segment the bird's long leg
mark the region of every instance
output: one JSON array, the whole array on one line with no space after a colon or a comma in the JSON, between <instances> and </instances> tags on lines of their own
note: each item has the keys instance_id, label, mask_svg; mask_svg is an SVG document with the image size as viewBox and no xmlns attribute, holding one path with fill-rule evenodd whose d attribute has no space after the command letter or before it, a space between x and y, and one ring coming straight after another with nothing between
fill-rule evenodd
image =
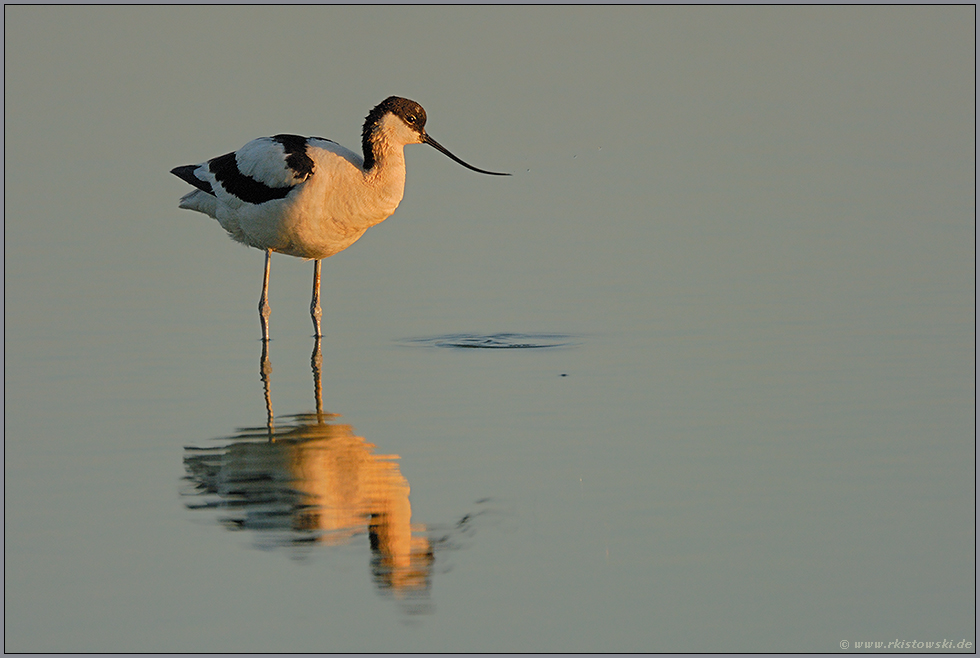
<instances>
[{"instance_id":1,"label":"bird's long leg","mask_svg":"<svg viewBox=\"0 0 980 658\"><path fill-rule=\"evenodd\" d=\"M263 383L267 412L267 430L270 441L275 440L274 412L273 414L271 395L271 379L272 367L269 355L269 341L263 341L260 363L260 378Z\"/></svg>"},{"instance_id":2,"label":"bird's long leg","mask_svg":"<svg viewBox=\"0 0 980 658\"><path fill-rule=\"evenodd\" d=\"M322 396L322 360L321 337L316 337L313 351L311 357L311 366L313 374L314 384L314 390L317 419L318 424L324 424L324 418Z\"/></svg>"},{"instance_id":3,"label":"bird's long leg","mask_svg":"<svg viewBox=\"0 0 980 658\"><path fill-rule=\"evenodd\" d=\"M320 286L321 260L314 260L313 289L310 310L315 330L314 336L319 339L322 335L321 326L322 310L320 304Z\"/></svg>"},{"instance_id":4,"label":"bird's long leg","mask_svg":"<svg viewBox=\"0 0 980 658\"><path fill-rule=\"evenodd\" d=\"M271 250L267 249L265 263L262 293L260 299L258 308L260 316L260 320L262 331L262 340L266 341L270 340L268 327L271 310L268 299L268 290L270 273L271 255Z\"/></svg>"}]
</instances>

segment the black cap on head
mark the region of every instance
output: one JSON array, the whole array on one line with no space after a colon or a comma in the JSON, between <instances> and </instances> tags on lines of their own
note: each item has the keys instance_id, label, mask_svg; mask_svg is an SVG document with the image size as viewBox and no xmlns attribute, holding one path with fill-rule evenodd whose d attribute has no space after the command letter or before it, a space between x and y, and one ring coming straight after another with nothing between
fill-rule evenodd
<instances>
[{"instance_id":1,"label":"black cap on head","mask_svg":"<svg viewBox=\"0 0 980 658\"><path fill-rule=\"evenodd\" d=\"M417 102L405 98L394 96L390 96L372 109L366 117L362 130L362 146L364 154L364 167L366 171L374 167L375 157L371 138L382 118L389 113L396 115L417 131L423 143L429 144L463 166L477 172L492 175L511 175L507 173L491 172L476 168L463 161L426 134L424 129L427 119L425 111Z\"/></svg>"}]
</instances>

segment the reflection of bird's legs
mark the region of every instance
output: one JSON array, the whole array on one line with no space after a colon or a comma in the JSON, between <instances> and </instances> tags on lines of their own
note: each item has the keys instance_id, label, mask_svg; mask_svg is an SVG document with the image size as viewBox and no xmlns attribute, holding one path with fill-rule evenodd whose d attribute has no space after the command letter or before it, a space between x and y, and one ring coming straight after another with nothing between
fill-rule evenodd
<instances>
[{"instance_id":1,"label":"reflection of bird's legs","mask_svg":"<svg viewBox=\"0 0 980 658\"><path fill-rule=\"evenodd\" d=\"M268 289L270 272L271 256L271 250L266 249L266 255L262 293L260 299L258 308L260 316L260 321L262 329L262 337L263 341L269 341L269 332L268 325L271 312L271 308L268 301Z\"/></svg>"},{"instance_id":2,"label":"reflection of bird's legs","mask_svg":"<svg viewBox=\"0 0 980 658\"><path fill-rule=\"evenodd\" d=\"M323 424L322 385L322 362L321 339L318 335L315 339L314 349L311 358L311 365L314 381L314 388L317 418L317 422Z\"/></svg>"},{"instance_id":3,"label":"reflection of bird's legs","mask_svg":"<svg viewBox=\"0 0 980 658\"><path fill-rule=\"evenodd\" d=\"M268 350L269 346L268 340L264 340L262 344L262 350L260 364L260 377L263 383L265 399L267 410L267 428L270 440L273 440L274 430L274 417L271 399L271 378L272 368Z\"/></svg>"},{"instance_id":4,"label":"reflection of bird's legs","mask_svg":"<svg viewBox=\"0 0 980 658\"><path fill-rule=\"evenodd\" d=\"M313 288L310 310L315 330L314 336L318 338L322 336L321 325L322 310L320 304L320 284L321 260L317 259L314 263Z\"/></svg>"}]
</instances>

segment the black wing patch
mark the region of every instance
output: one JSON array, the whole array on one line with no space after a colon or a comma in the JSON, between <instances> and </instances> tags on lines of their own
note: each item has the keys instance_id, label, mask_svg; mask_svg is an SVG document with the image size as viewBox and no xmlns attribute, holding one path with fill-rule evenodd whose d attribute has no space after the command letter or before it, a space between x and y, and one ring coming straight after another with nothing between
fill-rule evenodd
<instances>
[{"instance_id":1,"label":"black wing patch","mask_svg":"<svg viewBox=\"0 0 980 658\"><path fill-rule=\"evenodd\" d=\"M235 151L209 160L206 165L209 171L226 192L247 203L260 204L270 201L285 198L294 187L304 181L314 172L314 162L307 153L307 138L298 135L280 134L270 138L281 147L285 165L297 182L283 186L271 186L240 171ZM214 196L214 189L208 181L201 181L193 173L201 165L186 165L172 170L173 174L199 189Z\"/></svg>"},{"instance_id":2,"label":"black wing patch","mask_svg":"<svg viewBox=\"0 0 980 658\"><path fill-rule=\"evenodd\" d=\"M313 171L314 163L307 153L308 138L302 136L287 134L279 134L271 138L282 145L286 156L286 163L289 168L293 170L296 178L301 179L306 179Z\"/></svg>"},{"instance_id":3,"label":"black wing patch","mask_svg":"<svg viewBox=\"0 0 980 658\"><path fill-rule=\"evenodd\" d=\"M286 197L294 186L276 187L271 187L240 172L234 152L213 159L208 162L209 170L228 193L247 203L258 204Z\"/></svg>"},{"instance_id":4,"label":"black wing patch","mask_svg":"<svg viewBox=\"0 0 980 658\"><path fill-rule=\"evenodd\" d=\"M186 165L177 167L171 170L171 173L195 187L213 196L214 192L212 187L209 182L198 179L194 173L201 165Z\"/></svg>"}]
</instances>

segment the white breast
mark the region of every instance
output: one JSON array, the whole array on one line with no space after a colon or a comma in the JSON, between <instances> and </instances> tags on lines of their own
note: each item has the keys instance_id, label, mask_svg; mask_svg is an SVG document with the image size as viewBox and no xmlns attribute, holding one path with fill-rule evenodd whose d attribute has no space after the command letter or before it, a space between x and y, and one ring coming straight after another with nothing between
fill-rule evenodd
<instances>
[{"instance_id":1,"label":"white breast","mask_svg":"<svg viewBox=\"0 0 980 658\"><path fill-rule=\"evenodd\" d=\"M217 219L233 238L251 246L308 259L321 259L335 254L350 246L369 228L390 217L404 196L404 157L397 158L381 171L377 168L367 174L361 169L363 161L360 156L332 142L314 139L308 143L307 154L313 161L313 173L284 198L261 203L218 204ZM267 165L266 172L270 177L283 169ZM256 175L264 171L259 164L251 169Z\"/></svg>"}]
</instances>

